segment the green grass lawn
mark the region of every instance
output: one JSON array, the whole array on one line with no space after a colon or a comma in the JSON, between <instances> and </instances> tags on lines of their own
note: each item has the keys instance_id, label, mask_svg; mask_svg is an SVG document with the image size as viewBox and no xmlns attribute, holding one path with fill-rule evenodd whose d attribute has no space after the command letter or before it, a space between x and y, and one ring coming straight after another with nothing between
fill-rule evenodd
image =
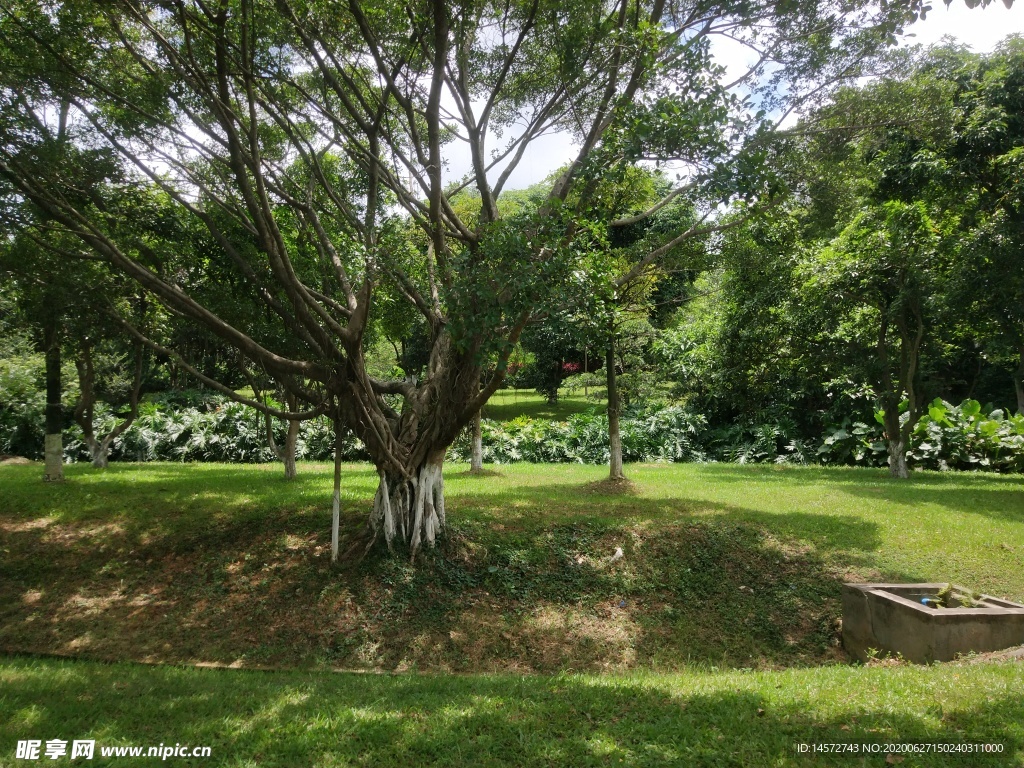
<instances>
[{"instance_id":1,"label":"green grass lawn","mask_svg":"<svg viewBox=\"0 0 1024 768\"><path fill-rule=\"evenodd\" d=\"M17 658L0 661L0 765L13 764L13 742L22 738L98 738L118 743L192 742L214 746L217 765L504 764L882 765L882 760L804 760L792 749L794 741L1002 740L1014 759L908 758L902 765L1024 765L1024 666L1015 663L850 668L838 644L839 588L844 580L954 581L1002 597L1024 601L1024 477L920 473L896 483L879 470L727 465L648 465L627 467L632 486L610 489L602 466L510 465L480 477L457 465L445 468L450 538L416 565L378 556L329 567L329 466L300 464L300 479L288 484L277 466L155 465L68 466L66 485L45 486L39 465L0 467L0 652L72 655L85 659L292 668L289 673L200 670ZM377 477L367 465L349 465L343 475L343 536L354 541L364 526ZM337 668L430 674L379 675L325 674Z\"/></svg>"},{"instance_id":2,"label":"green grass lawn","mask_svg":"<svg viewBox=\"0 0 1024 768\"><path fill-rule=\"evenodd\" d=\"M30 765L13 757L18 739L95 739L97 759L84 765L157 764L159 760L101 759L99 746L175 744L211 747L209 759L170 759L166 765L227 766L614 766L887 766L885 742L998 743L1003 749L1001 756L907 756L901 766L1024 766L1024 664L937 665L932 667L865 668L838 666L777 672L695 671L673 674L519 676L513 675L374 675L259 672L15 659L0 662L0 766ZM795 745L802 743L872 743L884 750L867 758L801 755Z\"/></svg>"},{"instance_id":3,"label":"green grass lawn","mask_svg":"<svg viewBox=\"0 0 1024 768\"><path fill-rule=\"evenodd\" d=\"M573 414L584 412L592 409L599 413L603 413L607 410L606 393L603 388L590 388L588 397L582 389L575 391L561 390L558 400L555 404L548 403L547 398L533 390L519 390L507 389L496 392L482 409L483 418L498 421L508 421L523 416L536 419L563 421Z\"/></svg>"}]
</instances>

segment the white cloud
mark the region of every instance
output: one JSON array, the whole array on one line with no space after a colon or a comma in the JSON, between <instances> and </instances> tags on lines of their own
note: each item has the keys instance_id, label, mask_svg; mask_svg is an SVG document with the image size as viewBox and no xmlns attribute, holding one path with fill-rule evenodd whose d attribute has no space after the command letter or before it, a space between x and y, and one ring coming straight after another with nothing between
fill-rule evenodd
<instances>
[{"instance_id":1,"label":"white cloud","mask_svg":"<svg viewBox=\"0 0 1024 768\"><path fill-rule=\"evenodd\" d=\"M939 42L943 36L949 36L970 47L976 53L991 52L1001 40L1011 34L1024 34L1024 8L1019 0L1013 8L1008 9L998 0L985 8L968 8L963 0L954 0L948 8L940 2L932 0L932 9L924 19L907 28L901 44L918 44L929 45Z\"/></svg>"}]
</instances>

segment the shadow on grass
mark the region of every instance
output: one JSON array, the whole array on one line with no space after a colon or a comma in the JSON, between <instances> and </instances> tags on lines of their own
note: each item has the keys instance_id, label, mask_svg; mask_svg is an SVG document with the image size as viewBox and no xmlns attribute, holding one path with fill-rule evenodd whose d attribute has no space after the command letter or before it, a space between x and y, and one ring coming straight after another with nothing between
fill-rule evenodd
<instances>
[{"instance_id":1,"label":"shadow on grass","mask_svg":"<svg viewBox=\"0 0 1024 768\"><path fill-rule=\"evenodd\" d=\"M414 567L397 558L372 557L333 571L329 565L329 472L311 468L287 483L276 468L159 465L71 469L72 482L60 487L42 485L35 467L4 468L29 473L0 475L15 508L0 510L0 649L73 653L95 657L261 664L467 670L678 669L692 662L742 667L804 666L844 658L836 647L840 586L851 570L871 573L884 540L878 524L853 514L766 511L763 498L748 505L606 492L602 483L551 484L543 474L493 482L461 474L448 503L452 534L441 549ZM843 470L773 470L706 467L714 482L766 479L782 483L838 485L845 491L873 493L861 470L852 481ZM342 545L362 533L377 478L372 467L346 467ZM948 487L930 476L912 481L913 492L943 493L948 508L956 509L989 479L969 477ZM881 577L901 581L929 580L910 565L905 572L887 568ZM984 492L1002 495L1019 487L1013 482Z\"/></svg>"},{"instance_id":2,"label":"shadow on grass","mask_svg":"<svg viewBox=\"0 0 1024 768\"><path fill-rule=\"evenodd\" d=\"M152 464L113 464L104 471L81 465L65 467L67 482L58 485L42 483L34 468L19 467L0 476L6 502L0 514L20 518L39 518L42 512L55 523L82 523L98 521L116 525L131 541L143 536L183 536L208 531L218 523L233 520L256 521L286 513L329 515L331 474L326 465L305 465L296 479L286 481L278 465ZM341 502L351 508L371 500L378 479L375 471L368 465L346 466Z\"/></svg>"},{"instance_id":3,"label":"shadow on grass","mask_svg":"<svg viewBox=\"0 0 1024 768\"><path fill-rule=\"evenodd\" d=\"M642 666L673 670L693 661L740 666L799 666L844 658L838 648L839 597L845 571L821 556L848 550L853 557L881 546L877 525L854 517L801 514L772 514L721 504L696 503L688 516L685 501L567 493L556 514L536 515L537 507L550 508L550 488L533 485L516 494L525 511L508 511L501 496L461 495L452 502L452 532L439 553L429 554L415 569L383 558L369 565L390 589L376 597L381 613L392 618L390 642L380 649L383 667L431 666L431 653L456 669L514 669L537 670L627 668ZM916 580L913 574L889 574L903 580Z\"/></svg>"},{"instance_id":4,"label":"shadow on grass","mask_svg":"<svg viewBox=\"0 0 1024 768\"><path fill-rule=\"evenodd\" d=\"M101 758L99 746L181 744L211 746L211 757L200 760L174 759L178 765L313 765L578 766L637 765L753 766L828 765L887 766L886 752L855 760L801 755L794 746L801 743L992 742L1003 745L1003 757L976 759L955 754L905 758L904 766L1016 765L1021 753L1024 700L1012 694L982 696L987 678L1013 683L1011 670L981 670L967 694L944 682L945 670L897 670L894 684L884 670L843 670L832 678L775 678L768 682L714 675L659 681L576 677L305 675L11 660L0 664L6 715L0 729L5 757L12 754L16 739L97 739L95 766L119 764L117 759ZM874 703L858 687L900 685L899 701L914 712L894 711L890 701Z\"/></svg>"},{"instance_id":5,"label":"shadow on grass","mask_svg":"<svg viewBox=\"0 0 1024 768\"><path fill-rule=\"evenodd\" d=\"M737 666L801 666L841 658L836 647L841 575L810 550L750 523L721 520L616 526L584 520L494 532L484 520L457 525L443 546L414 567L399 558L377 556L335 572L329 569L329 534L303 518L281 512L274 517L222 521L187 536L150 534L124 543L116 532L94 531L89 539L54 539L48 527L9 532L3 539L8 552L0 568L0 649L71 653L93 658L296 665L322 664L395 668L544 671L652 667L672 670L696 661ZM833 535L842 540L871 540L864 524L833 519ZM362 515L347 515L342 540L359 534L365 524ZM801 516L784 516L798 530ZM610 559L618 546L625 557Z\"/></svg>"},{"instance_id":6,"label":"shadow on grass","mask_svg":"<svg viewBox=\"0 0 1024 768\"><path fill-rule=\"evenodd\" d=\"M174 467L121 468L99 475L87 470L46 497L60 500L52 520L29 519L0 529L7 552L0 564L0 648L71 653L103 658L469 670L625 669L644 665L673 670L694 661L739 666L802 666L842 658L836 647L842 570L823 556L849 563L881 546L878 526L854 516L770 513L727 504L604 493L602 485L566 486L518 483L507 491L475 492L472 482L448 499L453 532L443 548L414 567L397 558L374 557L334 572L329 567L329 522L323 479L307 473L288 483L275 472L243 472L231 467ZM360 466L346 474L342 542L361 533L376 476ZM40 498L32 485L24 515ZM912 573L887 575L916 581ZM620 546L625 557L610 560Z\"/></svg>"},{"instance_id":7,"label":"shadow on grass","mask_svg":"<svg viewBox=\"0 0 1024 768\"><path fill-rule=\"evenodd\" d=\"M746 523L762 527L783 537L801 540L810 543L823 552L844 551L870 551L878 549L882 542L877 524L851 515L823 515L815 513L778 513L718 502L687 498L643 497L634 483L602 480L577 486L532 484L518 485L504 492L470 493L465 488L448 502L448 507L457 514L526 530L546 528L554 522L584 522L615 528L626 522L647 524L654 528L667 521L713 517L727 523Z\"/></svg>"}]
</instances>

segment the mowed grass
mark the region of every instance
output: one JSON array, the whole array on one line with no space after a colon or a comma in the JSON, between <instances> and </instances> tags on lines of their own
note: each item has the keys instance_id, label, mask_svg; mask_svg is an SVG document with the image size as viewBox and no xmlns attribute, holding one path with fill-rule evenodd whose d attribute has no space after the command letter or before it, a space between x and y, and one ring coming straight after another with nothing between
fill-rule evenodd
<instances>
[{"instance_id":1,"label":"mowed grass","mask_svg":"<svg viewBox=\"0 0 1024 768\"><path fill-rule=\"evenodd\" d=\"M573 390L562 389L556 403L550 404L546 397L533 390L519 390L507 389L496 392L482 409L482 418L498 421L508 421L521 417L561 421L567 420L571 415L592 410L603 414L607 408L605 388L590 388L586 394L583 389Z\"/></svg>"},{"instance_id":2,"label":"mowed grass","mask_svg":"<svg viewBox=\"0 0 1024 768\"><path fill-rule=\"evenodd\" d=\"M839 644L840 585L847 580L952 581L1011 600L1024 600L1024 479L964 474L918 474L901 483L876 470L717 465L631 465L629 487L607 487L602 467L523 465L499 467L480 477L460 465L445 468L450 537L416 564L378 555L329 567L330 470L326 465L301 465L299 480L286 483L278 466L116 465L105 471L70 465L66 485L48 486L39 481L40 466L0 466L0 651L65 654L98 659L293 667L474 672L679 671L697 667L774 669L846 662ZM343 534L346 546L363 532L377 477L370 466L352 464L343 475Z\"/></svg>"},{"instance_id":3,"label":"mowed grass","mask_svg":"<svg viewBox=\"0 0 1024 768\"><path fill-rule=\"evenodd\" d=\"M691 671L675 674L517 676L513 675L371 675L203 669L9 658L0 663L0 767L27 765L14 757L18 739L95 739L97 748L90 765L157 764L157 759L101 758L100 747L170 744L211 747L210 758L171 758L166 765L223 766L612 766L992 766L1024 766L1024 665L1009 663L882 668L838 666L782 671ZM1003 750L992 757L975 754L893 754L885 746L891 743L992 744ZM798 744L876 744L879 751L853 757L798 752Z\"/></svg>"},{"instance_id":4,"label":"mowed grass","mask_svg":"<svg viewBox=\"0 0 1024 768\"><path fill-rule=\"evenodd\" d=\"M15 744L22 739L95 739L99 746L209 745L210 758L172 758L175 765L716 766L1024 766L1024 664L1005 661L863 667L847 665L838 642L839 586L845 579L953 580L1009 599L1024 599L1024 489L1019 477L919 474L901 484L874 470L680 465L628 467L632 485L608 487L601 467L515 465L472 476L463 465L445 468L451 536L414 566L385 556L329 567L329 466L302 464L298 481L284 482L279 466L167 465L69 466L66 485L45 486L39 465L0 467L0 651L0 766L16 766ZM343 473L345 541L355 540L365 521L376 478L369 466L351 465ZM998 744L997 755L889 753L887 743ZM854 757L799 752L798 744L877 744ZM232 665L235 669L137 665L124 660ZM79 661L29 657L30 652L79 656ZM98 750L91 765L115 765L131 758L103 758ZM342 667L408 674L332 673ZM251 666L295 667L292 671L252 672Z\"/></svg>"}]
</instances>

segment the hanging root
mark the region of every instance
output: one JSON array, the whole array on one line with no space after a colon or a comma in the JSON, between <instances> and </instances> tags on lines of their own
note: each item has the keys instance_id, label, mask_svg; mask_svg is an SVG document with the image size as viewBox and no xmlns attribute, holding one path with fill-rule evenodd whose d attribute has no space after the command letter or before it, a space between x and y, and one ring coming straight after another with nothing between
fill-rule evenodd
<instances>
[{"instance_id":1,"label":"hanging root","mask_svg":"<svg viewBox=\"0 0 1024 768\"><path fill-rule=\"evenodd\" d=\"M409 546L412 559L423 544L433 546L445 524L443 478L441 465L427 462L423 465L415 477L408 479L390 477L382 471L369 523L372 536L366 550L370 549L382 534L389 551L393 552L396 538Z\"/></svg>"},{"instance_id":2,"label":"hanging root","mask_svg":"<svg viewBox=\"0 0 1024 768\"><path fill-rule=\"evenodd\" d=\"M426 542L428 546L433 546L444 522L443 481L441 464L425 463L420 471L418 481L415 485L416 491L414 506L415 516L412 539L410 543L411 557L414 558L422 541Z\"/></svg>"},{"instance_id":3,"label":"hanging root","mask_svg":"<svg viewBox=\"0 0 1024 768\"><path fill-rule=\"evenodd\" d=\"M369 527L372 534L364 552L369 552L376 542L379 535L383 533L389 551L393 551L393 542L396 530L395 516L392 508L387 476L384 472L379 472L380 479L369 523Z\"/></svg>"}]
</instances>

